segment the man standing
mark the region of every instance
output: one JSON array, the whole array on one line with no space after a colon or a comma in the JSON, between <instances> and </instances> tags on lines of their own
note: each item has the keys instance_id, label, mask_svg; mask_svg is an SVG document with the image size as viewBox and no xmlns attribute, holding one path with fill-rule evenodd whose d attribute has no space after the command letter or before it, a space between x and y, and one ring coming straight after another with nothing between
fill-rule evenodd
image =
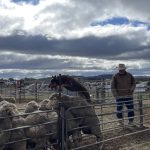
<instances>
[{"instance_id":1,"label":"man standing","mask_svg":"<svg viewBox=\"0 0 150 150\"><path fill-rule=\"evenodd\" d=\"M119 119L119 123L122 127L124 125L123 120L123 114L122 109L123 111L123 105L125 104L128 110L128 114L129 124L132 125L133 125L134 116L134 112L133 95L134 90L136 86L134 77L129 73L126 70L126 68L124 64L119 64L117 68L118 68L118 73L116 74L112 77L111 88L113 95L116 99L117 107L117 118Z\"/></svg>"}]
</instances>

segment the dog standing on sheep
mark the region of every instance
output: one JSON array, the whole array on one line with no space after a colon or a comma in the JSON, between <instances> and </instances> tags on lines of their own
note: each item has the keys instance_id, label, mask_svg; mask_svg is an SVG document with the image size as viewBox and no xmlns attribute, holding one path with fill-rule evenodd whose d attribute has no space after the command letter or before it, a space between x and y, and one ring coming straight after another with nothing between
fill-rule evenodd
<instances>
[{"instance_id":1,"label":"dog standing on sheep","mask_svg":"<svg viewBox=\"0 0 150 150\"><path fill-rule=\"evenodd\" d=\"M95 111L93 106L90 106L90 105L84 98L75 96L61 95L61 100L59 94L55 93L50 97L51 103L52 104L54 109L58 109L59 103L61 103L61 104L65 109L66 110L71 109L68 111L69 113L70 111L73 116L79 127L86 126L86 128L83 128L81 129L84 134L91 134L96 136L98 142L102 141L102 135L100 127L100 122L97 116L96 115ZM73 108L72 110L72 107L76 107L77 108ZM82 118L80 119L75 119L77 118ZM102 146L103 145L99 146L102 147Z\"/></svg>"}]
</instances>

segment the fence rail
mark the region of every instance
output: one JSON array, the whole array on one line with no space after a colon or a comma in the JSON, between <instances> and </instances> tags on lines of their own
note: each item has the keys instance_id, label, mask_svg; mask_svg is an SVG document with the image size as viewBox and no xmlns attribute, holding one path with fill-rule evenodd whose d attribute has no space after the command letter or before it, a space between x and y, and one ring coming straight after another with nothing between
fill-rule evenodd
<instances>
[{"instance_id":1,"label":"fence rail","mask_svg":"<svg viewBox=\"0 0 150 150\"><path fill-rule=\"evenodd\" d=\"M28 141L38 137L29 137L27 136L17 139L8 140L4 143L1 142L2 135L8 134L8 133L12 134L12 132L29 129L45 126L53 126L54 122L58 127L56 131L48 132L48 131L43 135L39 136L42 140L46 137L45 149L55 149L64 150L71 149L75 150L82 149L87 149L87 150L92 148L94 150L98 148L99 144L103 144L103 146L106 150L111 149L118 149L112 144L116 139L121 141L123 137L124 138L130 139L131 135L136 141L136 137L133 135L142 135L140 136L146 135L147 137L143 143L150 143L149 139L150 131L150 93L146 92L135 92L134 97L134 113L135 111L134 121L135 127L128 125L128 117L127 115L128 111L124 106L123 112L124 116L123 120L125 124L123 127L118 125L118 120L116 117L116 103L110 92L105 92L105 96L103 95L101 96L102 92L97 90L96 93L93 97L95 103L90 105L71 107L67 111L64 107L64 103L59 103L59 112L57 117L55 119L58 121L47 121L30 125L24 125L5 129L1 129L1 125L0 124L0 150L4 150L1 147L5 147L7 145L12 145L16 143L24 142L28 142ZM68 125L72 122L85 121L86 118L91 118L96 116L99 120L99 123L95 124L94 123L94 127L100 127L103 139L100 141L96 141L95 136L87 134L83 134L83 130L90 127L89 125L83 124L77 126L70 129L68 129ZM36 89L32 96L25 93L24 97L16 95L13 97L16 97L20 103L32 98L37 101L39 101L45 98L49 98L49 97L53 91L49 91L43 92ZM54 110L46 110L46 111L27 113L23 113L13 116L6 117L0 115L0 120L11 119L21 117L37 114L41 114L42 113L47 115L52 112L58 112ZM68 116L68 113L83 111L88 108L94 109L96 115L92 116L93 115L74 116L68 119L66 116ZM4 88L0 91L3 96L12 96L11 94L15 91L18 95L20 89L12 90L14 89L9 90ZM79 131L82 137L82 142L79 142L79 145L70 146L69 143L73 143L73 140L80 140L80 136L73 137L73 133L76 131ZM134 145L130 146L132 141L128 140L126 143L129 145L121 145L122 149L126 149L126 147L131 148L136 148L142 144L135 145L138 140L133 143ZM57 133L57 140L53 142L49 140L51 136L56 135ZM81 100L76 99L76 103L80 104ZM21 107L17 109L23 112L24 108ZM60 102L61 100L61 93L60 95ZM60 89L60 93L62 92ZM109 145L112 147L110 148Z\"/></svg>"}]
</instances>

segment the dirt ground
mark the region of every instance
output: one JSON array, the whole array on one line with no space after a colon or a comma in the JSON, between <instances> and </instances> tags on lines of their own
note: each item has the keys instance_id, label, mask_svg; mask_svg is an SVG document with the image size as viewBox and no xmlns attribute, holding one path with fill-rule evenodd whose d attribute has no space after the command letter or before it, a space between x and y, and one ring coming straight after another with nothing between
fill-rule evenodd
<instances>
[{"instance_id":1,"label":"dirt ground","mask_svg":"<svg viewBox=\"0 0 150 150\"><path fill-rule=\"evenodd\" d=\"M150 130L145 132L144 132L128 136L121 137L121 138L114 139L108 142L104 143L104 150L120 150L124 149L129 150L127 149L134 150L147 150L145 149L149 150L150 148ZM105 138L107 139L112 137L113 138L115 138L117 136L129 134L135 132L145 130L149 128L136 128L131 129L127 127L127 128L121 130L115 133L111 133L107 135L106 133ZM148 142L149 144L149 145L147 144ZM142 144L142 148L141 146Z\"/></svg>"},{"instance_id":2,"label":"dirt ground","mask_svg":"<svg viewBox=\"0 0 150 150\"><path fill-rule=\"evenodd\" d=\"M125 129L120 129L117 131L105 134L104 136L104 140L106 140L110 139L110 141L107 141L103 143L103 149L101 150L150 150L150 130L145 132L139 133L134 135L119 137L121 138L115 138L118 136L129 134L134 132L149 129L147 128L138 128L134 129L124 128ZM96 139L93 137L89 137L91 138L84 139L84 140L81 144L81 146L86 146L84 145L90 144L88 145L95 143ZM97 147L95 146L89 146L91 147L85 147L81 149L83 150L97 150Z\"/></svg>"}]
</instances>

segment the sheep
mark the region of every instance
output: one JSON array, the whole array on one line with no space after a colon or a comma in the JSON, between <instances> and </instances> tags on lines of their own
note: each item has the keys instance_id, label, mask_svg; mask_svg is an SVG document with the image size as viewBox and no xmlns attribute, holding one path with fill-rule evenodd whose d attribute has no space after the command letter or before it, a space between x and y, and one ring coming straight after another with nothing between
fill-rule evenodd
<instances>
[{"instance_id":1,"label":"sheep","mask_svg":"<svg viewBox=\"0 0 150 150\"><path fill-rule=\"evenodd\" d=\"M34 127L33 127L25 129L26 136L32 139L28 140L27 141L27 148L35 148L40 149L40 147L44 147L45 143L45 137L43 141L43 138L40 138L40 136L44 136L44 135L46 131L45 126L36 126ZM41 111L39 111L39 105L38 103L34 101L30 101L29 104L28 102L25 108L25 114L28 113L28 114L23 116L25 117L25 124L28 125L35 125L39 123L45 123L46 118L44 117L46 116L41 115ZM29 113L33 113L31 112L36 112L36 114L30 114Z\"/></svg>"},{"instance_id":2,"label":"sheep","mask_svg":"<svg viewBox=\"0 0 150 150\"><path fill-rule=\"evenodd\" d=\"M57 119L57 114L54 112L48 114L48 115L45 113L41 113L41 111L35 111L38 112L34 114L30 114L24 119L14 115L19 115L19 113L17 110L16 105L14 105L5 101L3 101L3 106L1 101L0 113L0 117L4 117L6 116L4 112L6 111L11 117L14 116L11 121L11 118L9 118L2 120L4 118L0 118L0 129L4 130L5 129L17 128L19 126L29 125L30 126L38 124L43 123L54 121L53 118L55 115ZM46 138L47 137L43 138L44 137L46 133L51 133L57 130L57 122L56 120L53 124L47 125L37 126L29 128L22 129L9 132L4 132L4 133L0 135L0 145L5 145L3 144L11 141L21 139L22 137L26 138L25 137L33 139L32 141L26 141L28 142L33 142L31 143L36 145L35 149L37 149L39 150L44 148L46 143ZM10 148L14 150L25 150L26 148L26 142L20 142L21 145L18 144L20 143L10 144L12 145L4 146L0 147L0 150L1 150L4 148ZM57 138L56 134L49 136L49 140L56 141L57 139ZM32 104L34 103L29 103ZM51 119L50 117L51 115Z\"/></svg>"},{"instance_id":3,"label":"sheep","mask_svg":"<svg viewBox=\"0 0 150 150\"><path fill-rule=\"evenodd\" d=\"M5 143L22 139L23 138L25 138L24 130L22 129L18 129L13 131L9 131L7 132L3 131L3 130L15 128L19 127L24 125L24 119L21 117L15 115L19 115L19 113L17 109L15 104L10 103L6 102L4 102L3 105L0 106L0 130L2 131L0 135L0 150L6 149L19 150L26 150L26 141L18 142L11 144L5 145Z\"/></svg>"},{"instance_id":4,"label":"sheep","mask_svg":"<svg viewBox=\"0 0 150 150\"><path fill-rule=\"evenodd\" d=\"M1 111L2 105L0 108L0 150L3 150L4 146L5 148L4 144L9 141L10 137L10 132L3 132L3 130L6 130L12 128L12 124L10 118L3 118L7 116L3 113Z\"/></svg>"},{"instance_id":5,"label":"sheep","mask_svg":"<svg viewBox=\"0 0 150 150\"><path fill-rule=\"evenodd\" d=\"M47 103L51 100L47 99L45 99L41 101L39 105L39 110L41 110L42 111L48 109L46 107Z\"/></svg>"},{"instance_id":6,"label":"sheep","mask_svg":"<svg viewBox=\"0 0 150 150\"><path fill-rule=\"evenodd\" d=\"M29 104L28 102L25 108L25 112L24 110L25 113L30 113L38 110L39 107L38 103L34 101L30 101Z\"/></svg>"},{"instance_id":7,"label":"sheep","mask_svg":"<svg viewBox=\"0 0 150 150\"><path fill-rule=\"evenodd\" d=\"M36 113L28 115L25 119L25 125L33 126L35 127L32 127L25 129L25 133L28 138L32 138L32 142L36 143L35 144L35 149L41 150L46 147L45 146L47 141L47 138L50 142L58 140L57 139L57 114L54 112L49 112L47 116L47 114L40 111L36 111ZM47 137L45 135L49 133L55 133ZM54 122L52 123L48 123L46 122ZM37 124L41 124L43 125L37 125ZM43 124L44 123L46 123L48 124Z\"/></svg>"},{"instance_id":8,"label":"sheep","mask_svg":"<svg viewBox=\"0 0 150 150\"><path fill-rule=\"evenodd\" d=\"M2 101L0 101L0 107L2 107L4 105L10 103L5 100Z\"/></svg>"},{"instance_id":9,"label":"sheep","mask_svg":"<svg viewBox=\"0 0 150 150\"><path fill-rule=\"evenodd\" d=\"M0 101L3 101L3 98L0 94Z\"/></svg>"},{"instance_id":10,"label":"sheep","mask_svg":"<svg viewBox=\"0 0 150 150\"><path fill-rule=\"evenodd\" d=\"M3 100L7 101L11 103L16 103L16 99L13 97L2 97L0 94L0 101L4 101Z\"/></svg>"},{"instance_id":11,"label":"sheep","mask_svg":"<svg viewBox=\"0 0 150 150\"><path fill-rule=\"evenodd\" d=\"M74 118L78 118L81 117L81 119L78 119L76 120L81 128L81 126L86 126L88 127L84 128L81 129L84 134L92 134L96 136L98 142L102 140L102 135L99 124L100 123L98 117L97 117L93 106L90 106L88 102L81 97L71 96L61 94L61 100L59 94L55 93L50 97L51 102L49 104L51 107L52 105L54 109L58 109L58 106L61 101L61 105L67 110L72 107L79 107L79 110L78 108L74 109L71 109L67 112L71 112Z\"/></svg>"}]
</instances>

